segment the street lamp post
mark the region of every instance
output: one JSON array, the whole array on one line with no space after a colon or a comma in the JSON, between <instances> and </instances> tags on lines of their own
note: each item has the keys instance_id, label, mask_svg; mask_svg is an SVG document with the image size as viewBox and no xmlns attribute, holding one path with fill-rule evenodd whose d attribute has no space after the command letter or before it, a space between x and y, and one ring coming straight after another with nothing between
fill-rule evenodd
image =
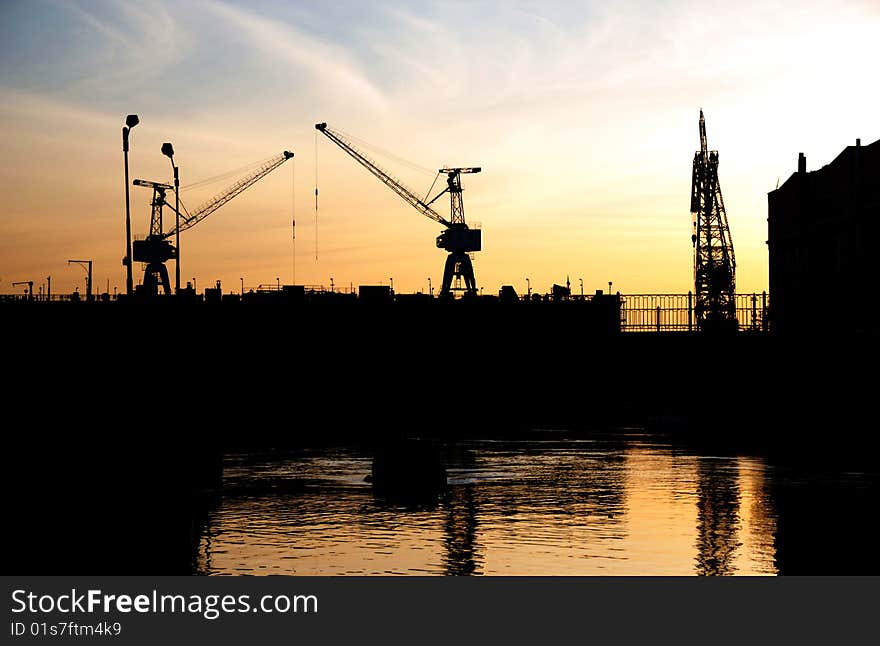
<instances>
[{"instance_id":1,"label":"street lamp post","mask_svg":"<svg viewBox=\"0 0 880 646\"><path fill-rule=\"evenodd\" d=\"M47 291L46 293L47 297L47 301L51 301L51 276L47 276Z\"/></svg>"},{"instance_id":2,"label":"street lamp post","mask_svg":"<svg viewBox=\"0 0 880 646\"><path fill-rule=\"evenodd\" d=\"M428 277L429 291L430 296L434 297L433 296L433 290L431 277Z\"/></svg>"},{"instance_id":3,"label":"street lamp post","mask_svg":"<svg viewBox=\"0 0 880 646\"><path fill-rule=\"evenodd\" d=\"M335 286L334 283L334 279L331 275L330 280L331 293L334 293Z\"/></svg>"},{"instance_id":4,"label":"street lamp post","mask_svg":"<svg viewBox=\"0 0 880 646\"><path fill-rule=\"evenodd\" d=\"M175 272L175 293L179 295L180 291L180 257L181 253L180 248L180 223L179 200L179 168L174 162L174 149L171 143L166 142L162 145L161 150L162 154L168 157L171 163L173 171L175 192L175 215L176 219L175 238L176 253Z\"/></svg>"},{"instance_id":5,"label":"street lamp post","mask_svg":"<svg viewBox=\"0 0 880 646\"><path fill-rule=\"evenodd\" d=\"M86 301L92 301L92 260L68 260L68 265L72 264L78 264L87 272L86 295Z\"/></svg>"},{"instance_id":6,"label":"street lamp post","mask_svg":"<svg viewBox=\"0 0 880 646\"><path fill-rule=\"evenodd\" d=\"M581 278L579 278L580 288L580 294L583 299L584 293L584 286L583 279Z\"/></svg>"},{"instance_id":7,"label":"street lamp post","mask_svg":"<svg viewBox=\"0 0 880 646\"><path fill-rule=\"evenodd\" d=\"M531 296L531 291L530 280L527 276L526 278L527 284L527 293L529 300Z\"/></svg>"},{"instance_id":8,"label":"street lamp post","mask_svg":"<svg viewBox=\"0 0 880 646\"><path fill-rule=\"evenodd\" d=\"M196 294L197 294L197 288L196 279L194 276L192 279L193 285L193 289Z\"/></svg>"},{"instance_id":9,"label":"street lamp post","mask_svg":"<svg viewBox=\"0 0 880 646\"><path fill-rule=\"evenodd\" d=\"M240 277L241 285L241 296L243 299L244 289L244 281L243 277Z\"/></svg>"},{"instance_id":10,"label":"street lamp post","mask_svg":"<svg viewBox=\"0 0 880 646\"><path fill-rule=\"evenodd\" d=\"M280 292L280 277L276 277L277 290Z\"/></svg>"},{"instance_id":11,"label":"street lamp post","mask_svg":"<svg viewBox=\"0 0 880 646\"><path fill-rule=\"evenodd\" d=\"M129 142L129 136L131 129L139 123L139 117L135 114L131 114L126 117L126 124L122 130L124 161L125 193L126 211L126 255L122 262L126 267L126 292L129 297L133 292L131 227L130 208L129 181L129 166L128 162Z\"/></svg>"}]
</instances>

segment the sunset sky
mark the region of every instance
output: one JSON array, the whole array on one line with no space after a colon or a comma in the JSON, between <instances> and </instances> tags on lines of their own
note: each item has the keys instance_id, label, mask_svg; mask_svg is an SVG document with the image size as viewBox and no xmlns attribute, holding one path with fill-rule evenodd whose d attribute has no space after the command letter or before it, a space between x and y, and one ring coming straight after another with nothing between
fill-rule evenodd
<instances>
[{"instance_id":1,"label":"sunset sky","mask_svg":"<svg viewBox=\"0 0 880 646\"><path fill-rule=\"evenodd\" d=\"M417 213L325 138L315 139L314 123L324 121L429 170L448 165L480 165L483 173L465 177L465 216L483 227L484 250L475 256L476 281L491 294L503 283L545 291L570 276L574 289L582 276L587 291L613 286L624 293L685 292L692 286L689 191L699 109L705 110L710 148L720 150L720 177L736 252L738 292L767 288L766 194L796 170L797 152L805 152L810 171L830 162L846 145L880 139L879 0L547 2L358 2L5 0L0 6L0 181L4 195L0 228L0 293L12 293L12 281L51 279L54 293L83 289L82 269L67 266L67 258L93 258L96 289L124 287L124 191L120 129L128 112L142 119L132 134L131 177L170 181L170 163L158 152L163 141L174 142L183 186L291 149L297 157L182 236L182 277L197 277L199 289L221 279L226 290L292 280L291 218L296 208L296 283L348 286L393 281L397 291L426 290L428 276L439 286L445 255L433 242L441 227ZM417 191L426 192L434 176L379 156L386 168ZM149 228L149 191L132 187L133 232L144 235ZM181 192L191 209L236 179ZM314 191L317 170L320 191L316 261Z\"/></svg>"}]
</instances>

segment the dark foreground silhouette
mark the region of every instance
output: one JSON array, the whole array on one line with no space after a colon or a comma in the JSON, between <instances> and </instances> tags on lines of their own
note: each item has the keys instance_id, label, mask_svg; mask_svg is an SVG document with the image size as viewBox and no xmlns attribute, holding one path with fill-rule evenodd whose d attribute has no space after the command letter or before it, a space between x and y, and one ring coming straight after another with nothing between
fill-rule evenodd
<instances>
[{"instance_id":1,"label":"dark foreground silhouette","mask_svg":"<svg viewBox=\"0 0 880 646\"><path fill-rule=\"evenodd\" d=\"M381 308L340 309L139 307L132 304L91 310L7 308L2 311L9 347L3 363L7 381L4 468L8 547L5 571L20 573L189 573L200 511L218 484L222 450L352 441L374 446L401 437L457 438L512 435L535 426L583 429L652 422L677 430L688 442L730 451L758 451L801 468L807 482L815 472L811 460L846 468L878 468L872 383L862 381L854 367L876 353L874 337L781 339L763 336L623 335L596 329L569 312L463 307L413 309L391 315ZM878 563L850 548L870 539L861 526L846 534L814 522L819 514L870 514L877 504L876 490L841 502L818 481L806 487L776 492L781 518L777 553L782 573L877 573ZM836 561L822 562L821 554L834 552Z\"/></svg>"}]
</instances>

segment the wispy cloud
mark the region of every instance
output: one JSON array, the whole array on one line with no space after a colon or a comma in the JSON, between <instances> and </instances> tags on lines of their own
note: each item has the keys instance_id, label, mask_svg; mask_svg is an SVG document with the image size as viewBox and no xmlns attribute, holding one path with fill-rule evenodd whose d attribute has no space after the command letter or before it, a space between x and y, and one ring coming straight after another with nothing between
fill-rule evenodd
<instances>
[{"instance_id":1,"label":"wispy cloud","mask_svg":"<svg viewBox=\"0 0 880 646\"><path fill-rule=\"evenodd\" d=\"M308 80L310 93L328 92L351 101L365 102L374 109L387 109L387 101L384 95L370 79L367 73L356 62L356 54L344 47L318 38L291 24L277 19L264 17L254 12L244 10L222 2L208 1L204 5L228 22L230 26L243 32L248 38L253 48L262 54L265 65L277 66L279 62L294 66L299 73L296 78Z\"/></svg>"},{"instance_id":2,"label":"wispy cloud","mask_svg":"<svg viewBox=\"0 0 880 646\"><path fill-rule=\"evenodd\" d=\"M74 0L56 0L60 6L72 16L74 23L80 23L91 31L66 55L85 57L93 67L78 80L89 85L98 85L121 79L141 76L158 77L171 65L182 58L188 52L190 39L180 23L174 18L166 5L158 0L149 0L138 3L84 3Z\"/></svg>"},{"instance_id":3,"label":"wispy cloud","mask_svg":"<svg viewBox=\"0 0 880 646\"><path fill-rule=\"evenodd\" d=\"M158 152L162 141L173 140L189 181L220 173L287 146L297 152L297 183L312 183L313 121L325 119L407 159L431 166L442 163L483 165L484 173L467 181L468 217L484 223L488 248L479 275L502 279L519 262L545 266L590 264L608 276L645 263L621 243L682 230L684 251L658 241L658 254L679 254L681 266L663 269L665 284L685 288L690 279L687 198L699 106L708 110L710 144L722 151L725 194L739 256L765 258L766 192L804 150L816 164L827 161L856 136L874 140L880 89L873 80L880 12L878 0L703 0L697 12L691 2L640 0L533 1L378 0L374 3L248 0L37 0L2 5L21 25L0 22L7 37L0 42L0 130L7 155L0 162L0 184L16 187L17 197L1 257L24 240L40 241L46 231L66 243L75 237L96 248L96 260L119 271L120 127L127 111L141 114L132 161L141 177L167 178L168 162ZM409 247L423 251L425 224L339 151L320 152L322 240L340 249L332 269L338 279L347 262L355 280L374 270L383 272L389 256ZM224 275L228 245L287 253L282 231L290 198L290 177L278 172L197 232L190 247L204 243L204 266L233 283L241 273ZM363 246L374 216L391 211L393 224L380 233L388 253L374 253ZM300 217L300 252L308 246L312 218ZM240 213L251 239L245 246L232 233ZM329 266L312 262L313 280L326 282ZM755 267L752 274L759 288L766 267ZM436 261L426 255L420 273ZM139 202L139 223L149 214Z\"/></svg>"}]
</instances>

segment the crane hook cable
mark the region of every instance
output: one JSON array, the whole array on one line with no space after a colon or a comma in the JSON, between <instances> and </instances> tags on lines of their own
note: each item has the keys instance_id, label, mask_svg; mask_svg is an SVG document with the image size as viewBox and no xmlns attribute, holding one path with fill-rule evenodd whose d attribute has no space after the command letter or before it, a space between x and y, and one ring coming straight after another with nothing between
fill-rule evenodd
<instances>
[{"instance_id":1,"label":"crane hook cable","mask_svg":"<svg viewBox=\"0 0 880 646\"><path fill-rule=\"evenodd\" d=\"M315 139L314 143L315 149L315 225L315 260L318 261L318 146L317 129L315 132Z\"/></svg>"},{"instance_id":2,"label":"crane hook cable","mask_svg":"<svg viewBox=\"0 0 880 646\"><path fill-rule=\"evenodd\" d=\"M290 171L290 225L293 232L293 284L296 285L296 158L291 162Z\"/></svg>"}]
</instances>

